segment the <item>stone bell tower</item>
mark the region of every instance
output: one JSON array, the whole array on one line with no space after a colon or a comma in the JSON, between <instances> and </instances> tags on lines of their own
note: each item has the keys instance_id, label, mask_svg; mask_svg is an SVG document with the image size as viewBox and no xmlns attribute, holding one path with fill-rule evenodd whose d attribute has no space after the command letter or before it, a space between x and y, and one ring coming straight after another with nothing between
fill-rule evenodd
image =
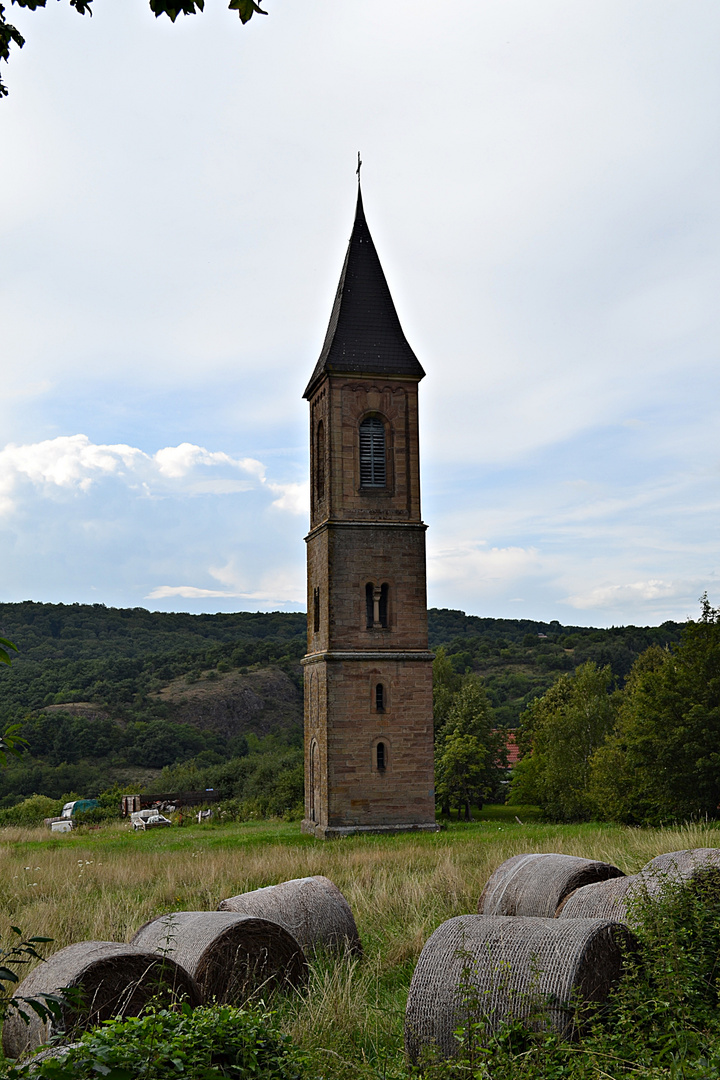
<instances>
[{"instance_id":1,"label":"stone bell tower","mask_svg":"<svg viewBox=\"0 0 720 1080\"><path fill-rule=\"evenodd\" d=\"M308 650L305 663L305 831L323 839L354 833L436 829L433 768L432 655L428 650L424 529L420 509L418 385L425 373L405 338L367 225L359 187L356 216L322 351L304 395L310 406L311 520L307 543Z\"/></svg>"}]
</instances>

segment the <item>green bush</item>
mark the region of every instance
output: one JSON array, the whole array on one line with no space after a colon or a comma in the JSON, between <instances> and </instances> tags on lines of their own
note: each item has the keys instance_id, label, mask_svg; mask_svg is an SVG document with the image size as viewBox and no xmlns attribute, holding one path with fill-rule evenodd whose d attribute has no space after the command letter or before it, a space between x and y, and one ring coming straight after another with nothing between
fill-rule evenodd
<instances>
[{"instance_id":1,"label":"green bush","mask_svg":"<svg viewBox=\"0 0 720 1080\"><path fill-rule=\"evenodd\" d=\"M299 1080L305 1073L304 1059L290 1039L279 1031L271 1015L262 1009L236 1008L225 1006L205 1006L194 1010L185 1004L178 1011L152 1010L139 1017L109 1021L83 1036L81 1044L62 1057L33 1066L31 1062L10 1067L2 1076L10 1080L23 1077L47 1078L51 1080L94 1080L101 1076L109 1080L139 1080L146 1077L156 1080L221 1080L228 1077L237 1080Z\"/></svg>"},{"instance_id":2,"label":"green bush","mask_svg":"<svg viewBox=\"0 0 720 1080\"><path fill-rule=\"evenodd\" d=\"M57 817L62 813L63 799L55 800L42 795L32 795L14 806L0 810L0 826L10 825L21 826L41 825L45 817Z\"/></svg>"}]
</instances>

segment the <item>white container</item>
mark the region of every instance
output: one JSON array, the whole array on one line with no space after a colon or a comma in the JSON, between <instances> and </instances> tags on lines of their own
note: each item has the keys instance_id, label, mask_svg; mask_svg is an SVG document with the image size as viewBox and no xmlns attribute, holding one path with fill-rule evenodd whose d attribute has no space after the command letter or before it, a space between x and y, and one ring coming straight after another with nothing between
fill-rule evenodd
<instances>
[{"instance_id":1,"label":"white container","mask_svg":"<svg viewBox=\"0 0 720 1080\"><path fill-rule=\"evenodd\" d=\"M63 820L61 821L56 821L51 823L51 831L55 833L68 833L72 831L73 825L71 820Z\"/></svg>"}]
</instances>

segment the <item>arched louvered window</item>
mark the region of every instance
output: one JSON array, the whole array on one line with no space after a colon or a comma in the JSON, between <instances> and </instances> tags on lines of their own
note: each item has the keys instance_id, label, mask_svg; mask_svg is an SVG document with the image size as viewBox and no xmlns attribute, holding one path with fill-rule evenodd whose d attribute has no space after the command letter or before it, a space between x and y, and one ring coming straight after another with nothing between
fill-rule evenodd
<instances>
[{"instance_id":1,"label":"arched louvered window","mask_svg":"<svg viewBox=\"0 0 720 1080\"><path fill-rule=\"evenodd\" d=\"M384 771L386 767L386 748L384 742L379 742L376 747L376 762L378 771Z\"/></svg>"},{"instance_id":2,"label":"arched louvered window","mask_svg":"<svg viewBox=\"0 0 720 1080\"><path fill-rule=\"evenodd\" d=\"M367 583L365 588L366 608L366 629L372 629L374 624L374 593L373 582Z\"/></svg>"},{"instance_id":3,"label":"arched louvered window","mask_svg":"<svg viewBox=\"0 0 720 1080\"><path fill-rule=\"evenodd\" d=\"M386 487L386 460L385 427L381 419L371 416L362 421L359 428L360 444L360 479L362 487Z\"/></svg>"},{"instance_id":4,"label":"arched louvered window","mask_svg":"<svg viewBox=\"0 0 720 1080\"><path fill-rule=\"evenodd\" d=\"M376 712L384 712L385 706L385 700L384 687L382 683L377 683L375 690L375 696Z\"/></svg>"}]
</instances>

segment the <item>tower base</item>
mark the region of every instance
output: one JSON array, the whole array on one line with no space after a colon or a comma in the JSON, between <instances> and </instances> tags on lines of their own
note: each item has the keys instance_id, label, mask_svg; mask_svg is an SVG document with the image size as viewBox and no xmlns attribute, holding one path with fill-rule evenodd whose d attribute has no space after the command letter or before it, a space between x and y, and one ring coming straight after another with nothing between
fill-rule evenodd
<instances>
[{"instance_id":1,"label":"tower base","mask_svg":"<svg viewBox=\"0 0 720 1080\"><path fill-rule=\"evenodd\" d=\"M319 839L328 840L354 835L392 834L404 832L418 832L433 833L441 831L445 826L437 822L382 825L363 825L341 826L323 825L304 819L301 824L302 833L312 835Z\"/></svg>"}]
</instances>

